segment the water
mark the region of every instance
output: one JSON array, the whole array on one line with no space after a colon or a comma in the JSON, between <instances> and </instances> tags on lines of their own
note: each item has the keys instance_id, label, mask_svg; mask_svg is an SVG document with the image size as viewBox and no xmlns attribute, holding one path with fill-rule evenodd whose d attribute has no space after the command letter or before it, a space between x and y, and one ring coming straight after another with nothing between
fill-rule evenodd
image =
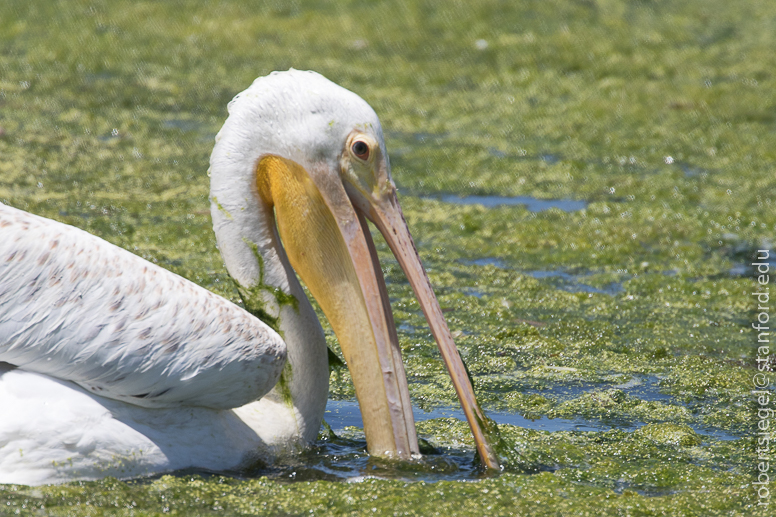
<instances>
[{"instance_id":1,"label":"water","mask_svg":"<svg viewBox=\"0 0 776 517\"><path fill-rule=\"evenodd\" d=\"M613 386L613 388L623 390L631 396L643 400L665 403L669 403L673 401L673 397L662 392L659 383L660 379L655 376L642 377L634 376L632 379L625 383Z\"/></svg>"},{"instance_id":2,"label":"water","mask_svg":"<svg viewBox=\"0 0 776 517\"><path fill-rule=\"evenodd\" d=\"M470 288L465 288L461 291L465 294L470 296L474 296L478 298L482 298L485 294L481 291L476 289Z\"/></svg>"},{"instance_id":3,"label":"water","mask_svg":"<svg viewBox=\"0 0 776 517\"><path fill-rule=\"evenodd\" d=\"M179 130L182 133L195 133L199 135L197 141L205 143L212 144L216 134L211 126L199 120L171 118L163 121L161 126L165 129Z\"/></svg>"},{"instance_id":4,"label":"water","mask_svg":"<svg viewBox=\"0 0 776 517\"><path fill-rule=\"evenodd\" d=\"M542 161L551 165L559 162L562 158L558 155L550 153L545 153L534 156L519 153L515 154L511 154L500 150L494 147L488 147L488 154L497 158L505 158L515 160L536 160L537 158Z\"/></svg>"},{"instance_id":5,"label":"water","mask_svg":"<svg viewBox=\"0 0 776 517\"><path fill-rule=\"evenodd\" d=\"M771 273L776 270L776 256L772 255L769 259L763 260L755 260L753 259L747 262L734 264L734 266L728 272L731 277L756 277L760 274L758 271L758 266L752 266L752 263L766 264L760 267L765 270L766 265L770 274Z\"/></svg>"},{"instance_id":6,"label":"water","mask_svg":"<svg viewBox=\"0 0 776 517\"><path fill-rule=\"evenodd\" d=\"M479 195L459 196L451 194L445 194L437 197L429 196L432 198L438 199L444 202L465 205L477 204L489 208L504 206L516 206L520 205L525 206L530 212L539 212L548 210L552 208L557 208L566 212L572 212L582 210L588 206L588 202L583 200L563 199L550 200L546 199L539 199L528 196L483 196Z\"/></svg>"},{"instance_id":7,"label":"water","mask_svg":"<svg viewBox=\"0 0 776 517\"><path fill-rule=\"evenodd\" d=\"M618 282L610 282L602 287L595 287L581 281L582 278L596 274L591 271L573 274L562 270L532 270L522 272L536 279L551 279L558 289L573 292L582 292L600 294L614 295L623 292L623 288L622 281ZM510 269L510 266L502 259L491 257L486 257L472 260L464 260L463 263L471 265L484 266L493 266L502 269ZM473 294L478 297L483 297L481 292L469 292L465 290L466 294Z\"/></svg>"},{"instance_id":8,"label":"water","mask_svg":"<svg viewBox=\"0 0 776 517\"><path fill-rule=\"evenodd\" d=\"M362 428L363 424L358 403L354 401L341 401L329 400L324 419L337 436L317 441L299 455L287 458L275 465L247 473L248 477L267 476L278 480L299 481L324 479L334 481L360 481L366 478L375 477L408 481L419 481L434 482L444 480L477 479L480 475L480 469L472 451L446 447L443 451L423 449L422 457L408 462L392 462L369 456L366 452L366 444L362 433L348 428ZM540 418L533 421L516 414L501 412L488 412L488 416L498 423L545 431L588 431L592 432L609 429L607 425L574 420ZM416 422L439 418L455 418L465 422L465 416L459 408L445 407L428 411L412 408ZM247 475L242 472L238 477ZM549 466L544 470L553 470Z\"/></svg>"},{"instance_id":9,"label":"water","mask_svg":"<svg viewBox=\"0 0 776 517\"><path fill-rule=\"evenodd\" d=\"M180 119L168 119L163 122L162 126L167 129L177 129L184 132L196 131L194 132L205 131L210 128L204 123L198 120Z\"/></svg>"},{"instance_id":10,"label":"water","mask_svg":"<svg viewBox=\"0 0 776 517\"><path fill-rule=\"evenodd\" d=\"M564 431L593 432L607 431L615 428L632 431L646 425L644 422L618 423L607 423L597 420L552 418L544 417L536 419L529 419L514 413L487 411L488 417L500 424L506 424L528 429L551 432ZM339 401L329 400L324 418L335 433L341 432L347 427L363 428L360 410L357 401ZM668 402L673 397L659 392L657 378L651 377L648 382L632 381L638 389L628 389L626 385L621 385L629 395L646 400ZM416 422L439 418L455 418L462 421L466 421L463 411L453 407L440 407L427 412L413 407L413 414ZM697 424L689 424L698 433L719 440L736 440L740 438L730 434L723 430Z\"/></svg>"},{"instance_id":11,"label":"water","mask_svg":"<svg viewBox=\"0 0 776 517\"><path fill-rule=\"evenodd\" d=\"M488 411L487 415L493 420L500 424L507 424L530 429L548 431L592 431L609 430L611 426L579 420L553 419L546 417L535 419L528 419L513 413ZM329 400L324 418L334 431L341 430L347 427L363 427L358 403L354 401L337 401ZM466 421L465 415L461 409L450 407L444 407L426 411L413 407L413 414L416 422L439 418L455 418L462 421Z\"/></svg>"},{"instance_id":12,"label":"water","mask_svg":"<svg viewBox=\"0 0 776 517\"><path fill-rule=\"evenodd\" d=\"M622 282L610 282L603 287L599 288L584 283L579 280L594 273L590 272L577 274L571 274L561 270L535 270L524 272L528 275L538 279L555 279L558 288L564 290L571 292L581 292L612 295L622 292L623 290Z\"/></svg>"},{"instance_id":13,"label":"water","mask_svg":"<svg viewBox=\"0 0 776 517\"><path fill-rule=\"evenodd\" d=\"M502 259L490 257L486 257L472 260L464 261L464 263L472 265L482 266L486 266L490 265L502 269L508 269L509 267L507 263Z\"/></svg>"}]
</instances>

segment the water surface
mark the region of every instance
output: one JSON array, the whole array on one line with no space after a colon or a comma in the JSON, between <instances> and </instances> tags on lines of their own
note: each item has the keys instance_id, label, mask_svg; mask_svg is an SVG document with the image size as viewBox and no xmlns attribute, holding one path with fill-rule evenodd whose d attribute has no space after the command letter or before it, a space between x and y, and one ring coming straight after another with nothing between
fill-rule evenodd
<instances>
[{"instance_id":1,"label":"water surface","mask_svg":"<svg viewBox=\"0 0 776 517\"><path fill-rule=\"evenodd\" d=\"M569 199L539 199L527 196L498 196L474 195L460 196L453 194L446 194L438 197L442 202L466 205L481 205L487 208L491 208L505 206L523 206L532 212L539 212L548 210L552 208L556 208L566 212L572 212L582 210L586 208L588 204L586 201Z\"/></svg>"}]
</instances>

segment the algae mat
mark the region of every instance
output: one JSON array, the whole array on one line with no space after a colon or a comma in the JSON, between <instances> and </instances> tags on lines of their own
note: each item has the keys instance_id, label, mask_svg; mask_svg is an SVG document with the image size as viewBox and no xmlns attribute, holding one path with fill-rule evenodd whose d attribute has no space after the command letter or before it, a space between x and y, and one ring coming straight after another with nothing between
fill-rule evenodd
<instances>
[{"instance_id":1,"label":"algae mat","mask_svg":"<svg viewBox=\"0 0 776 517\"><path fill-rule=\"evenodd\" d=\"M207 170L209 152L229 100L256 77L281 68L313 69L363 96L380 116L409 225L486 410L547 423L547 429L500 425L506 473L488 479L477 476L465 425L454 418L432 418L417 425L429 454L417 465L384 464L365 459L358 428L326 433L308 454L249 478L185 473L148 480L90 482L51 487L0 486L0 514L103 515L307 514L441 515L770 515L768 484L756 485L759 464L769 460L771 373L772 359L765 334L760 349L751 323L768 319L772 302L758 303L756 267L773 269L776 234L776 9L770 1L687 1L367 2L302 1L269 3L82 1L38 2L6 0L0 4L0 201L92 232L237 302L210 229ZM377 241L397 319L414 404L424 410L455 407L455 397L410 289L384 243ZM332 399L353 401L350 379L342 370L332 373ZM765 384L763 403L753 395L755 379Z\"/></svg>"}]
</instances>

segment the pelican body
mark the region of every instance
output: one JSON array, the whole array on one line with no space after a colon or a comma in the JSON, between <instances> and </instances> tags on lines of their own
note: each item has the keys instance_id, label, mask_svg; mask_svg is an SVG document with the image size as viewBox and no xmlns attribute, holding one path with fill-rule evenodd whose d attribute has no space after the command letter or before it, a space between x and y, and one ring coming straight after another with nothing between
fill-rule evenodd
<instances>
[{"instance_id":1,"label":"pelican body","mask_svg":"<svg viewBox=\"0 0 776 517\"><path fill-rule=\"evenodd\" d=\"M380 230L407 275L428 320L473 431L482 463L491 469L499 466L482 428L483 416L410 236L397 199L379 120L370 106L358 96L313 72L290 70L260 78L230 102L228 119L218 134L210 162L211 214L220 251L244 303L245 310L178 276L83 231L0 204L0 483L42 484L108 476L134 477L186 468L237 472L294 452L316 438L328 397L328 356L323 331L297 277L302 279L325 313L336 334L355 386L370 454L405 459L419 453L408 389L387 293L367 220Z\"/></svg>"}]
</instances>

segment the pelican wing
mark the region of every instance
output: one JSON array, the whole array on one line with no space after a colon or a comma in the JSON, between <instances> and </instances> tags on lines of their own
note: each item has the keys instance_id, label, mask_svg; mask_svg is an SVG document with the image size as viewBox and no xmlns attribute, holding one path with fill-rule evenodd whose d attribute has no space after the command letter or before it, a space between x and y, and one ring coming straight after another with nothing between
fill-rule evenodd
<instances>
[{"instance_id":1,"label":"pelican wing","mask_svg":"<svg viewBox=\"0 0 776 517\"><path fill-rule=\"evenodd\" d=\"M276 332L242 309L199 286L81 230L0 204L0 360L23 369L74 382L98 395L146 407L199 406L222 409L237 407L262 397L277 383L286 359L286 346Z\"/></svg>"}]
</instances>

